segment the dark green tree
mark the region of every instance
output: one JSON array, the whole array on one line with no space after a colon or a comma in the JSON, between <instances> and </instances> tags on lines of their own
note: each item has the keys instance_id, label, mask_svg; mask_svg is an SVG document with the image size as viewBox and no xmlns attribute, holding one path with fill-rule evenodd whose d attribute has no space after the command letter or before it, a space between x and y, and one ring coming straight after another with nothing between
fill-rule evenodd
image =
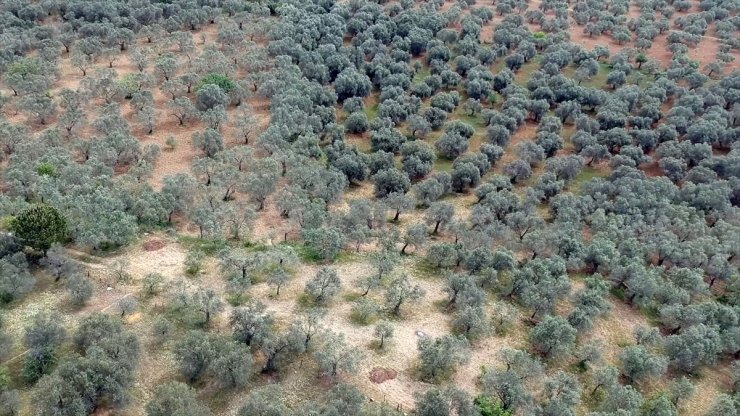
<instances>
[{"instance_id":1,"label":"dark green tree","mask_svg":"<svg viewBox=\"0 0 740 416\"><path fill-rule=\"evenodd\" d=\"M35 249L43 251L44 256L52 244L63 241L67 232L67 226L66 221L62 214L55 208L49 205L41 204L35 204L19 212L10 222L10 229L22 243Z\"/></svg>"}]
</instances>

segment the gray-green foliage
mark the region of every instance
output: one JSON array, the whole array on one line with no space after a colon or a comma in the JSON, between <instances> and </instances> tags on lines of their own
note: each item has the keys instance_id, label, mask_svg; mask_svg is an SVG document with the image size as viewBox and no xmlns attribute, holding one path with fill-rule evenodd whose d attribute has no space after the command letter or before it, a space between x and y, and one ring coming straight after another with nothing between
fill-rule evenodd
<instances>
[{"instance_id":1,"label":"gray-green foliage","mask_svg":"<svg viewBox=\"0 0 740 416\"><path fill-rule=\"evenodd\" d=\"M327 227L328 228L304 229L302 233L307 248L311 251L311 255L315 256L318 260L333 260L338 256L344 245L345 239L341 232L335 228Z\"/></svg>"},{"instance_id":2,"label":"gray-green foliage","mask_svg":"<svg viewBox=\"0 0 740 416\"><path fill-rule=\"evenodd\" d=\"M477 409L468 393L456 387L438 388L434 387L416 398L416 413L420 416L450 416L454 415L463 416L474 416L479 414Z\"/></svg>"},{"instance_id":3,"label":"gray-green foliage","mask_svg":"<svg viewBox=\"0 0 740 416\"><path fill-rule=\"evenodd\" d=\"M82 319L74 337L74 344L79 355L72 355L63 360L52 373L41 378L35 392L35 400L36 414L43 415L74 414L88 414L103 404L115 406L125 403L128 395L128 389L135 380L135 372L140 351L140 347L136 335L124 329L122 324L117 318L99 313L95 313Z\"/></svg>"},{"instance_id":4,"label":"gray-green foliage","mask_svg":"<svg viewBox=\"0 0 740 416\"><path fill-rule=\"evenodd\" d=\"M703 324L698 324L682 330L679 334L668 336L665 340L665 351L670 361L670 365L679 370L690 373L695 371L701 366L714 363L722 349L722 341L719 334L715 328L709 327Z\"/></svg>"},{"instance_id":5,"label":"gray-green foliage","mask_svg":"<svg viewBox=\"0 0 740 416\"><path fill-rule=\"evenodd\" d=\"M148 416L168 416L172 415L191 416L207 416L211 415L210 410L204 405L199 403L196 390L189 386L180 382L174 381L159 386L154 393L153 398L146 404L146 411Z\"/></svg>"},{"instance_id":6,"label":"gray-green foliage","mask_svg":"<svg viewBox=\"0 0 740 416\"><path fill-rule=\"evenodd\" d=\"M387 340L391 339L394 335L394 326L387 321L380 321L376 326L374 332L375 335L378 339L378 348L382 349L385 347Z\"/></svg>"},{"instance_id":7,"label":"gray-green foliage","mask_svg":"<svg viewBox=\"0 0 740 416\"><path fill-rule=\"evenodd\" d=\"M68 293L69 299L72 304L78 306L84 305L92 296L94 292L94 285L87 277L79 273L75 273L65 280L65 288Z\"/></svg>"},{"instance_id":8,"label":"gray-green foliage","mask_svg":"<svg viewBox=\"0 0 740 416\"><path fill-rule=\"evenodd\" d=\"M211 128L205 129L207 130L195 132L192 137L192 143L195 148L202 150L205 155L209 157L213 157L220 151L224 150L224 139L220 132Z\"/></svg>"},{"instance_id":9,"label":"gray-green foliage","mask_svg":"<svg viewBox=\"0 0 740 416\"><path fill-rule=\"evenodd\" d=\"M250 391L244 403L237 413L238 416L251 416L255 415L268 416L282 416L291 414L291 412L284 403L284 394L280 385L276 384L271 384L264 386L255 388Z\"/></svg>"},{"instance_id":10,"label":"gray-green foliage","mask_svg":"<svg viewBox=\"0 0 740 416\"><path fill-rule=\"evenodd\" d=\"M342 287L342 284L336 270L326 267L320 269L316 275L307 283L304 292L309 296L310 296L313 303L323 306L330 302L333 297L339 293Z\"/></svg>"},{"instance_id":11,"label":"gray-green foliage","mask_svg":"<svg viewBox=\"0 0 740 416\"><path fill-rule=\"evenodd\" d=\"M469 361L470 357L470 345L466 338L459 336L447 335L438 338L424 337L418 340L418 345L420 360L420 373L422 379L426 381L436 382L451 375L459 365L463 364Z\"/></svg>"},{"instance_id":12,"label":"gray-green foliage","mask_svg":"<svg viewBox=\"0 0 740 416\"><path fill-rule=\"evenodd\" d=\"M212 84L205 84L198 89L196 95L196 105L199 110L204 111L212 109L218 106L225 107L229 102L229 97L218 85Z\"/></svg>"},{"instance_id":13,"label":"gray-green foliage","mask_svg":"<svg viewBox=\"0 0 740 416\"><path fill-rule=\"evenodd\" d=\"M232 335L234 339L248 346L259 346L263 341L267 339L273 330L274 320L274 316L270 313L266 311L265 305L258 301L250 301L243 305L232 310L229 319L229 323L232 330Z\"/></svg>"},{"instance_id":14,"label":"gray-green foliage","mask_svg":"<svg viewBox=\"0 0 740 416\"><path fill-rule=\"evenodd\" d=\"M642 346L628 346L620 355L620 359L622 363L622 368L623 374L633 381L639 381L648 377L655 376L660 376L666 371L667 361L665 357L651 353Z\"/></svg>"},{"instance_id":15,"label":"gray-green foliage","mask_svg":"<svg viewBox=\"0 0 740 416\"><path fill-rule=\"evenodd\" d=\"M571 326L565 319L555 316L546 316L534 329L532 333L532 338L533 346L546 357L558 356L569 352L574 348L576 339L576 329Z\"/></svg>"},{"instance_id":16,"label":"gray-green foliage","mask_svg":"<svg viewBox=\"0 0 740 416\"><path fill-rule=\"evenodd\" d=\"M409 278L405 275L401 275L390 282L386 291L385 297L387 306L394 316L400 316L401 312L401 308L404 304L417 301L424 297L425 291L418 285L413 285Z\"/></svg>"},{"instance_id":17,"label":"gray-green foliage","mask_svg":"<svg viewBox=\"0 0 740 416\"><path fill-rule=\"evenodd\" d=\"M575 415L574 408L581 402L581 386L577 378L573 375L562 371L559 371L552 376L546 379L544 383L545 402L541 407L541 414L546 415Z\"/></svg>"},{"instance_id":18,"label":"gray-green foliage","mask_svg":"<svg viewBox=\"0 0 740 416\"><path fill-rule=\"evenodd\" d=\"M179 363L180 371L187 381L192 382L198 381L206 372L215 356L215 350L211 340L208 335L199 330L194 330L189 332L180 340L174 346L174 353Z\"/></svg>"},{"instance_id":19,"label":"gray-green foliage","mask_svg":"<svg viewBox=\"0 0 740 416\"><path fill-rule=\"evenodd\" d=\"M252 374L253 366L253 359L249 347L239 342L226 339L220 339L215 344L215 351L213 360L209 366L209 370L220 383L229 388L241 387L247 384Z\"/></svg>"},{"instance_id":20,"label":"gray-green foliage","mask_svg":"<svg viewBox=\"0 0 740 416\"><path fill-rule=\"evenodd\" d=\"M738 413L738 408L737 399L727 394L719 394L715 400L710 410L707 414L709 416L736 416Z\"/></svg>"},{"instance_id":21,"label":"gray-green foliage","mask_svg":"<svg viewBox=\"0 0 740 416\"><path fill-rule=\"evenodd\" d=\"M321 348L319 348L313 353L319 366L319 372L334 378L341 372L351 372L355 370L364 354L353 346L347 344L344 334L340 334L328 333Z\"/></svg>"},{"instance_id":22,"label":"gray-green foliage","mask_svg":"<svg viewBox=\"0 0 740 416\"><path fill-rule=\"evenodd\" d=\"M0 261L0 302L8 302L20 298L29 292L35 284L36 278L28 271L28 263L24 254L19 252L12 255L3 257Z\"/></svg>"},{"instance_id":23,"label":"gray-green foliage","mask_svg":"<svg viewBox=\"0 0 740 416\"><path fill-rule=\"evenodd\" d=\"M497 398L501 403L504 409L512 411L530 405L533 401L533 393L524 385L529 381L535 379L545 373L541 362L524 351L506 348L501 351L500 356L505 365L503 368L488 369L482 374L481 382L484 391L487 395Z\"/></svg>"}]
</instances>

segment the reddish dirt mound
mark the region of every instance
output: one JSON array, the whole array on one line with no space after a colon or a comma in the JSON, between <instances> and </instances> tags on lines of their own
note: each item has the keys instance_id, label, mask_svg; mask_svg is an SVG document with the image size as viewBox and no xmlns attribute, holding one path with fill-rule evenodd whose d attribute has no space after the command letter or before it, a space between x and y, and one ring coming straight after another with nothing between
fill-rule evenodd
<instances>
[{"instance_id":1,"label":"reddish dirt mound","mask_svg":"<svg viewBox=\"0 0 740 416\"><path fill-rule=\"evenodd\" d=\"M397 371L390 369L381 367L377 367L372 369L369 376L370 380L377 384L379 384L389 380L395 379L397 375Z\"/></svg>"},{"instance_id":2,"label":"reddish dirt mound","mask_svg":"<svg viewBox=\"0 0 740 416\"><path fill-rule=\"evenodd\" d=\"M163 241L158 239L153 239L143 243L143 247L145 251L156 251L162 249L167 244Z\"/></svg>"}]
</instances>

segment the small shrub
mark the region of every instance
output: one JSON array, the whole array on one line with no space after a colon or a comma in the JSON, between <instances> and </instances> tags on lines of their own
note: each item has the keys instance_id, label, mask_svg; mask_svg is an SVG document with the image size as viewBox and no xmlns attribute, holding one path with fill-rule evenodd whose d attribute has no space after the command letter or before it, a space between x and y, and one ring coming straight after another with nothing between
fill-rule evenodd
<instances>
[{"instance_id":1,"label":"small shrub","mask_svg":"<svg viewBox=\"0 0 740 416\"><path fill-rule=\"evenodd\" d=\"M69 295L70 302L76 306L82 306L92 297L94 289L93 285L84 275L75 274L66 279L65 288Z\"/></svg>"},{"instance_id":2,"label":"small shrub","mask_svg":"<svg viewBox=\"0 0 740 416\"><path fill-rule=\"evenodd\" d=\"M142 279L142 285L147 296L155 296L161 292L163 288L164 284L164 276L159 273L149 273Z\"/></svg>"},{"instance_id":3,"label":"small shrub","mask_svg":"<svg viewBox=\"0 0 740 416\"><path fill-rule=\"evenodd\" d=\"M176 148L178 143L176 138L174 136L170 135L166 140L165 145L166 143L166 150L172 151Z\"/></svg>"},{"instance_id":4,"label":"small shrub","mask_svg":"<svg viewBox=\"0 0 740 416\"><path fill-rule=\"evenodd\" d=\"M373 301L366 298L362 298L354 303L351 309L350 317L353 322L360 325L368 325L376 321L378 318L379 306Z\"/></svg>"},{"instance_id":5,"label":"small shrub","mask_svg":"<svg viewBox=\"0 0 740 416\"><path fill-rule=\"evenodd\" d=\"M512 415L511 411L504 409L499 401L491 397L483 395L479 395L479 396L475 398L474 403L478 408L481 416L510 416Z\"/></svg>"},{"instance_id":6,"label":"small shrub","mask_svg":"<svg viewBox=\"0 0 740 416\"><path fill-rule=\"evenodd\" d=\"M44 176L55 177L57 174L55 165L52 164L52 163L46 162L45 162L38 164L36 170L39 175Z\"/></svg>"},{"instance_id":7,"label":"small shrub","mask_svg":"<svg viewBox=\"0 0 740 416\"><path fill-rule=\"evenodd\" d=\"M160 344L168 340L174 328L174 326L170 321L163 317L158 317L154 322L152 328L152 335L155 343Z\"/></svg>"},{"instance_id":8,"label":"small shrub","mask_svg":"<svg viewBox=\"0 0 740 416\"><path fill-rule=\"evenodd\" d=\"M234 89L237 85L229 77L223 74L212 73L207 75L201 80L196 89L196 91L203 86L208 84L212 84L220 87L223 91L227 93Z\"/></svg>"},{"instance_id":9,"label":"small shrub","mask_svg":"<svg viewBox=\"0 0 740 416\"><path fill-rule=\"evenodd\" d=\"M186 256L185 263L185 271L187 275L193 277L199 274L202 269L205 254L201 251L197 249L189 250Z\"/></svg>"}]
</instances>

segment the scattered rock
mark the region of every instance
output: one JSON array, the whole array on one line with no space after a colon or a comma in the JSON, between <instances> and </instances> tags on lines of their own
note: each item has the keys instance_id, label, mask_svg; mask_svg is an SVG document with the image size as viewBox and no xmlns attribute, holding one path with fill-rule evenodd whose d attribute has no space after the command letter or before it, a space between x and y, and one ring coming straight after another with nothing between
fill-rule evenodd
<instances>
[{"instance_id":1,"label":"scattered rock","mask_svg":"<svg viewBox=\"0 0 740 416\"><path fill-rule=\"evenodd\" d=\"M425 332L418 330L417 329L416 334L417 336L421 338L423 338L427 336Z\"/></svg>"},{"instance_id":2,"label":"scattered rock","mask_svg":"<svg viewBox=\"0 0 740 416\"><path fill-rule=\"evenodd\" d=\"M377 384L379 384L389 380L395 379L397 375L397 371L388 368L378 367L374 367L371 371L369 376L370 380Z\"/></svg>"},{"instance_id":3,"label":"scattered rock","mask_svg":"<svg viewBox=\"0 0 740 416\"><path fill-rule=\"evenodd\" d=\"M145 251L155 251L159 250L165 246L167 244L163 241L158 239L153 239L147 241L143 243L143 247Z\"/></svg>"}]
</instances>

